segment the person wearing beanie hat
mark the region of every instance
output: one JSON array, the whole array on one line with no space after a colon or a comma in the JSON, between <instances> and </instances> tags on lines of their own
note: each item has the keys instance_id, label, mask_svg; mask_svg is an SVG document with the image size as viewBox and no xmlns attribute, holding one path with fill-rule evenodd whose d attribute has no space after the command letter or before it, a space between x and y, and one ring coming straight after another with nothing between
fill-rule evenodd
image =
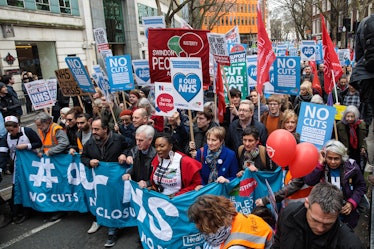
<instances>
[{"instance_id":1,"label":"person wearing beanie hat","mask_svg":"<svg viewBox=\"0 0 374 249\"><path fill-rule=\"evenodd\" d=\"M118 125L120 126L115 126L114 128L116 132L118 132L125 137L126 142L128 143L129 147L131 147L135 146L135 130L136 130L133 124L132 123L132 116L133 112L132 111L128 109L124 109L120 114L119 117L120 115L121 124Z\"/></svg>"}]
</instances>

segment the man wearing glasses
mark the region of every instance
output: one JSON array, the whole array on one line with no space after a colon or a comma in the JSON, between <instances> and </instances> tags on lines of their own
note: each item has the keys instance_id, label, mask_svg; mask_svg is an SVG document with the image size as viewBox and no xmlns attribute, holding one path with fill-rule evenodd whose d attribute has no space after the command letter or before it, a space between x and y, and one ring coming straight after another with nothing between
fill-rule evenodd
<instances>
[{"instance_id":1,"label":"man wearing glasses","mask_svg":"<svg viewBox=\"0 0 374 249\"><path fill-rule=\"evenodd\" d=\"M283 112L281 112L281 100L279 96L275 95L271 95L268 99L268 102L269 110L265 112L261 115L261 123L263 123L267 130L269 136L274 130L279 129L282 127L283 117Z\"/></svg>"},{"instance_id":2,"label":"man wearing glasses","mask_svg":"<svg viewBox=\"0 0 374 249\"><path fill-rule=\"evenodd\" d=\"M265 126L261 123L253 119L254 107L253 103L248 100L241 100L238 111L238 118L240 119L235 120L230 124L229 129L226 136L226 145L231 149L237 152L240 145L242 145L242 136L243 130L247 127L253 126L257 128L259 132L261 145L266 145L267 136L267 132Z\"/></svg>"}]
</instances>

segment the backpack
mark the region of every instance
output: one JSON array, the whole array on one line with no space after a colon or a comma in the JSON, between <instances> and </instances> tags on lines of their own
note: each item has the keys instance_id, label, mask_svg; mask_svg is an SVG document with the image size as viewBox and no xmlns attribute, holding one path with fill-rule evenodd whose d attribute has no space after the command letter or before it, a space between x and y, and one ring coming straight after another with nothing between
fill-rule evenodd
<instances>
[{"instance_id":1,"label":"backpack","mask_svg":"<svg viewBox=\"0 0 374 249\"><path fill-rule=\"evenodd\" d=\"M366 21L363 28L364 54L363 64L366 70L370 72L374 72L374 15L371 15Z\"/></svg>"}]
</instances>

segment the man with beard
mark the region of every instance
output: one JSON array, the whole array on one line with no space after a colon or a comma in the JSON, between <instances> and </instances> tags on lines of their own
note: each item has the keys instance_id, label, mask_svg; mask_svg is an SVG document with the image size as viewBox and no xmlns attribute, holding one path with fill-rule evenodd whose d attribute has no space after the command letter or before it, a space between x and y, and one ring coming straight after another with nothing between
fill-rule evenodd
<instances>
[{"instance_id":1,"label":"man with beard","mask_svg":"<svg viewBox=\"0 0 374 249\"><path fill-rule=\"evenodd\" d=\"M105 162L117 162L123 165L126 161L126 157L124 153L127 146L124 137L118 134L111 131L107 122L98 117L93 120L92 125L92 134L91 138L87 141L83 147L83 151L81 156L81 160L84 165L91 168L95 168L99 166L100 161ZM111 247L115 245L117 240L118 228L112 227L108 227L108 239L104 246L107 247Z\"/></svg>"}]
</instances>

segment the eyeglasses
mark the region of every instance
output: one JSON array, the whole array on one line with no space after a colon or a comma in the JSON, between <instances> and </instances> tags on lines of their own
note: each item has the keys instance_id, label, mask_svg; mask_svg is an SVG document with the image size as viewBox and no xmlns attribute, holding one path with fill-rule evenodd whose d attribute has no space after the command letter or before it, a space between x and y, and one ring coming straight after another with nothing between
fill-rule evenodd
<instances>
[{"instance_id":1,"label":"eyeglasses","mask_svg":"<svg viewBox=\"0 0 374 249\"><path fill-rule=\"evenodd\" d=\"M71 122L73 119L67 119L65 120Z\"/></svg>"},{"instance_id":2,"label":"eyeglasses","mask_svg":"<svg viewBox=\"0 0 374 249\"><path fill-rule=\"evenodd\" d=\"M238 112L250 112L250 110L244 109L238 109Z\"/></svg>"}]
</instances>

